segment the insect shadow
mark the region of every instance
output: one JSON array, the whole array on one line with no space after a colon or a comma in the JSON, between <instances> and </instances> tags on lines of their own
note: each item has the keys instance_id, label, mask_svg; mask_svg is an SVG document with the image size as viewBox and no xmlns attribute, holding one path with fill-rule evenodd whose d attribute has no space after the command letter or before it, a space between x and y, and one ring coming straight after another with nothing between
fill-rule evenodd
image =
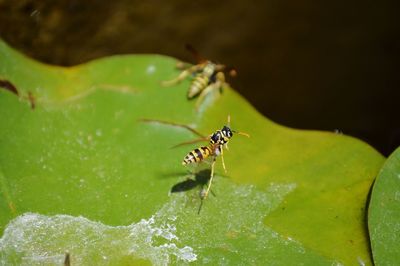
<instances>
[{"instance_id":1,"label":"insect shadow","mask_svg":"<svg viewBox=\"0 0 400 266\"><path fill-rule=\"evenodd\" d=\"M204 187L206 186L209 181L211 177L211 170L209 169L205 169L192 174L195 178L189 178L186 180L178 183L174 185L171 189L171 193L183 192L191 190L197 188L195 187L200 187L201 191L199 197L201 201L197 213L200 214L203 204L204 197L202 195L205 191ZM214 192L210 190L211 194L215 197L216 196Z\"/></svg>"},{"instance_id":2,"label":"insect shadow","mask_svg":"<svg viewBox=\"0 0 400 266\"><path fill-rule=\"evenodd\" d=\"M64 266L70 266L71 264L70 254L68 251L65 255L64 264Z\"/></svg>"},{"instance_id":3,"label":"insect shadow","mask_svg":"<svg viewBox=\"0 0 400 266\"><path fill-rule=\"evenodd\" d=\"M208 182L210 178L211 169L205 169L200 171L192 174L194 178L189 178L184 181L178 183L174 185L171 189L171 193L183 192L191 190L197 188L195 187L199 187L203 188Z\"/></svg>"}]
</instances>

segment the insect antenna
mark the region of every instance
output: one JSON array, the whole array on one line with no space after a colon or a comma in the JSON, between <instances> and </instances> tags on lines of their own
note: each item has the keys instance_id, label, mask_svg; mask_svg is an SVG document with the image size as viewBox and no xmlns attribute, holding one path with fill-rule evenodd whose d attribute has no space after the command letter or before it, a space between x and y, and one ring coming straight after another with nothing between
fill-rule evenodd
<instances>
[{"instance_id":1,"label":"insect antenna","mask_svg":"<svg viewBox=\"0 0 400 266\"><path fill-rule=\"evenodd\" d=\"M239 135L245 136L249 138L250 138L250 135L248 133L236 131L231 129L232 132Z\"/></svg>"},{"instance_id":2,"label":"insect antenna","mask_svg":"<svg viewBox=\"0 0 400 266\"><path fill-rule=\"evenodd\" d=\"M231 129L232 132L239 135L245 136L249 138L250 138L250 135L248 133L244 132L242 132L234 130ZM231 119L230 115L228 115L227 122L228 127L230 128L230 123Z\"/></svg>"}]
</instances>

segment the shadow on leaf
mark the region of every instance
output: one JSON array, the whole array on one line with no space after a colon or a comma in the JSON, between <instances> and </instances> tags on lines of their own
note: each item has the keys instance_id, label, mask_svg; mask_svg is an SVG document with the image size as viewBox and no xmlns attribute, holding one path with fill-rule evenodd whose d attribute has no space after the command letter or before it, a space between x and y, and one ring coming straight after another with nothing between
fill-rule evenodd
<instances>
[{"instance_id":1,"label":"shadow on leaf","mask_svg":"<svg viewBox=\"0 0 400 266\"><path fill-rule=\"evenodd\" d=\"M171 189L171 193L182 192L190 190L196 188L197 186L201 186L202 187L207 184L208 180L210 179L210 175L211 173L210 169L205 169L193 174L194 175L194 179L190 178L182 182L180 182L174 185Z\"/></svg>"}]
</instances>

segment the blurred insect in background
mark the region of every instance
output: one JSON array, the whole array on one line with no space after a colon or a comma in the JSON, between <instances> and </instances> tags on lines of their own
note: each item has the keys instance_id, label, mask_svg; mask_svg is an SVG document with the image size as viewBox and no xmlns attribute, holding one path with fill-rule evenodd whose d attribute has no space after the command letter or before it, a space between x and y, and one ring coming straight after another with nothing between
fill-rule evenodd
<instances>
[{"instance_id":1,"label":"blurred insect in background","mask_svg":"<svg viewBox=\"0 0 400 266\"><path fill-rule=\"evenodd\" d=\"M207 95L212 92L217 90L221 93L223 88L227 86L227 83L225 81L225 76L224 71L228 72L230 76L234 77L237 73L234 68L225 66L225 65L216 63L206 59L202 58L196 50L190 45L186 45L186 49L193 54L197 61L197 65L192 65L181 62L177 62L177 68L183 70L177 77L171 80L162 82L162 86L171 86L177 84L189 76L192 76L193 78L188 91L187 96L188 99L192 99L198 96L198 99L196 103L196 110L198 110L201 104L204 100Z\"/></svg>"},{"instance_id":2,"label":"blurred insect in background","mask_svg":"<svg viewBox=\"0 0 400 266\"><path fill-rule=\"evenodd\" d=\"M210 180L209 178L207 189L201 191L201 199L205 199L207 197L210 190L214 174L214 168L217 157L221 155L222 164L224 171L227 172L223 156L223 152L224 148L228 149L228 144L234 133L242 136L250 137L249 134L233 130L230 127L230 116L228 116L228 121L227 125L223 126L221 130L214 131L214 133L207 137L198 132L189 126L175 123L157 120L143 119L142 122L155 122L175 126L182 127L192 132L200 137L200 138L175 145L174 147L190 144L202 141L208 141L208 145L199 147L189 152L184 158L181 165L186 165L194 163L201 163L207 159L211 159L211 167Z\"/></svg>"}]
</instances>

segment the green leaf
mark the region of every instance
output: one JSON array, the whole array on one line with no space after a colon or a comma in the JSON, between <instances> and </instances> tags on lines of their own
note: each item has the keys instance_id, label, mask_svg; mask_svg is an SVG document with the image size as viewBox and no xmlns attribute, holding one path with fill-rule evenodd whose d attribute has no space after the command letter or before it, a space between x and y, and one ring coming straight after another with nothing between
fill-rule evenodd
<instances>
[{"instance_id":1,"label":"green leaf","mask_svg":"<svg viewBox=\"0 0 400 266\"><path fill-rule=\"evenodd\" d=\"M0 78L14 84L19 93L18 97L9 91L0 88L0 175L2 199L0 203L0 223L3 233L0 243L0 263L53 264L62 262L65 252L69 251L72 263L126 265L149 263L158 264L179 264L191 262L202 264L262 264L281 265L296 264L317 265L371 263L364 217L367 194L384 158L370 146L354 138L328 132L295 130L281 126L265 118L231 88L225 89L220 97L215 93L207 97L199 112L194 111L195 101L185 99L190 79L177 86L166 88L160 86L160 82L175 77L180 73L175 69L175 59L156 55L117 56L98 60L70 68L47 66L28 59L0 42ZM190 125L207 135L224 126L230 113L234 129L251 133L251 139L235 135L224 155L228 173L224 173L219 159L216 165L216 174L212 188L215 196L211 195L204 201L199 215L201 185L207 180L210 166L206 164L190 170L200 172L195 177L181 164L182 158L197 144L170 149L174 145L197 137L189 130L164 124L139 122L143 118L157 119ZM173 194L170 190L185 190ZM33 97L36 107L31 109Z\"/></svg>"},{"instance_id":2,"label":"green leaf","mask_svg":"<svg viewBox=\"0 0 400 266\"><path fill-rule=\"evenodd\" d=\"M400 251L399 247L400 239L400 147L392 153L383 166L379 173L372 190L368 216L368 223L371 241L372 250L374 261L376 265L398 265L400 258Z\"/></svg>"}]
</instances>

